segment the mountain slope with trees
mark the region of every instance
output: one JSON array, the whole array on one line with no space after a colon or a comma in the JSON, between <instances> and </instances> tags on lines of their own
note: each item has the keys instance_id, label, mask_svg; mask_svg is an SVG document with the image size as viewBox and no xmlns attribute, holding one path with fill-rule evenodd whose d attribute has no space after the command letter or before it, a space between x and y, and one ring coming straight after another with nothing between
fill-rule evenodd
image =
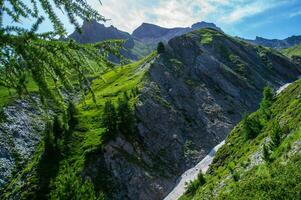
<instances>
[{"instance_id":1,"label":"mountain slope with trees","mask_svg":"<svg viewBox=\"0 0 301 200\"><path fill-rule=\"evenodd\" d=\"M300 100L301 84L300 80L291 85L277 96L273 96L270 90L265 90L264 98L261 103L259 110L245 117L233 130L227 138L225 144L217 153L211 166L202 183L197 184L196 187L192 184L187 187L190 188L181 199L271 199L298 199L301 197L300 190L300 174L301 159L300 155L301 147Z\"/></svg>"},{"instance_id":2,"label":"mountain slope with trees","mask_svg":"<svg viewBox=\"0 0 301 200\"><path fill-rule=\"evenodd\" d=\"M65 115L55 112L52 120L45 125L45 137L41 137L36 152L32 158L16 176L9 180L1 192L3 199L49 199L79 197L86 199L106 198L111 199L159 199L167 195L176 183L178 176L202 159L212 147L222 141L241 118L244 112L255 111L262 96L261 91L267 84L276 89L285 83L295 80L300 73L299 67L277 52L245 43L213 29L201 29L175 38L169 41L168 45L160 44L159 51L138 62L110 69L102 77L92 76L93 83L84 98L75 105L69 104Z\"/></svg>"},{"instance_id":3,"label":"mountain slope with trees","mask_svg":"<svg viewBox=\"0 0 301 200\"><path fill-rule=\"evenodd\" d=\"M261 91L267 85L273 88L277 88L285 83L294 81L300 74L300 68L278 52L258 46L254 46L229 36L213 28L193 31L172 39L166 44L160 43L157 51L137 62L125 65L116 66L107 59L113 54L121 59L120 49L123 44L120 40L104 41L93 44L79 44L74 41L61 41L56 38L66 36L64 28L55 11L56 7L65 11L69 19L78 32L80 28L77 17L85 21L97 20L104 22L104 18L100 15L84 1L63 1L33 0L26 4L21 1L7 0L9 6L0 3L1 9L16 22L31 18L37 20L29 30L18 27L3 26L1 13L0 33L1 59L0 94L4 96L1 100L0 125L1 165L1 182L0 199L161 199L173 188L179 175L203 158L211 148L224 139L231 130L241 119L244 112L255 111L262 96ZM256 120L247 118L248 139L254 139L258 130L263 127ZM43 14L49 19L54 27L54 32L40 34L36 32L43 20ZM264 108L264 115L268 117L270 113L270 95L264 95L265 99L260 106ZM275 135L273 145L279 144L279 135ZM12 94L15 101L11 101L7 94ZM267 159L270 150L265 148ZM255 129L251 128L254 124L258 125ZM38 7L43 8L41 14Z\"/></svg>"}]
</instances>

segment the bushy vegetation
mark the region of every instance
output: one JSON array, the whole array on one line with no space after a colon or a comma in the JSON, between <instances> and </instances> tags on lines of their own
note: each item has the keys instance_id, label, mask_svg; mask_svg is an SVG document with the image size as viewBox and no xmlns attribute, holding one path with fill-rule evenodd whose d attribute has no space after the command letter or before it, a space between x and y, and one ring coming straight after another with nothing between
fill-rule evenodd
<instances>
[{"instance_id":1,"label":"bushy vegetation","mask_svg":"<svg viewBox=\"0 0 301 200\"><path fill-rule=\"evenodd\" d=\"M61 184L57 185L57 189L52 192L50 198L48 199L59 200L70 200L74 199L87 200L104 200L105 198L103 194L101 193L97 194L94 189L94 186L90 178L88 176L85 181L79 176L81 175L77 175L67 166L65 170L65 174L62 174L62 176L59 176L58 180Z\"/></svg>"},{"instance_id":2,"label":"bushy vegetation","mask_svg":"<svg viewBox=\"0 0 301 200\"><path fill-rule=\"evenodd\" d=\"M185 194L181 199L266 199L297 199L301 198L300 187L300 164L301 159L300 155L301 127L301 101L298 97L301 91L301 81L297 81L279 95L275 96L270 88L266 88L264 91L263 99L258 110L248 116L251 118L256 118L261 127L251 138L246 140L245 133L245 121L240 122L229 135L224 146L219 149L210 167L208 172L205 176L206 182L203 186L198 187L194 195ZM270 114L268 118L266 114L268 110Z\"/></svg>"},{"instance_id":3,"label":"bushy vegetation","mask_svg":"<svg viewBox=\"0 0 301 200\"><path fill-rule=\"evenodd\" d=\"M257 53L261 59L262 63L263 61L264 66L268 68L268 69L272 69L272 64L268 57L269 51L266 47L260 46L259 46L257 50Z\"/></svg>"},{"instance_id":4,"label":"bushy vegetation","mask_svg":"<svg viewBox=\"0 0 301 200\"><path fill-rule=\"evenodd\" d=\"M247 140L256 138L261 131L262 127L260 120L258 117L259 116L245 116L242 123L244 135Z\"/></svg>"},{"instance_id":5,"label":"bushy vegetation","mask_svg":"<svg viewBox=\"0 0 301 200\"><path fill-rule=\"evenodd\" d=\"M191 181L188 183L187 184L185 190L186 188L186 192L184 192L188 195L192 195L195 194L195 193L199 187L200 187L206 183L206 181L202 172L201 170L198 175L196 180L192 181Z\"/></svg>"},{"instance_id":6,"label":"bushy vegetation","mask_svg":"<svg viewBox=\"0 0 301 200\"><path fill-rule=\"evenodd\" d=\"M125 136L125 137L129 137L134 134L135 130L135 117L134 112L130 106L129 103L129 98L126 92L123 97L123 98L118 99L117 109L115 107L111 101L109 100L105 103L104 110L102 118L102 125L105 129L104 133L104 140L107 141L113 139L119 134L121 134Z\"/></svg>"},{"instance_id":7,"label":"bushy vegetation","mask_svg":"<svg viewBox=\"0 0 301 200\"><path fill-rule=\"evenodd\" d=\"M263 91L263 98L260 104L260 108L259 110L261 113L261 115L248 115L250 116L245 115L242 121L242 125L244 134L246 139L252 139L256 138L261 131L264 126L266 122L266 120L269 120L271 116L271 112L270 108L273 102L274 93L273 92L271 87L265 87Z\"/></svg>"}]
</instances>

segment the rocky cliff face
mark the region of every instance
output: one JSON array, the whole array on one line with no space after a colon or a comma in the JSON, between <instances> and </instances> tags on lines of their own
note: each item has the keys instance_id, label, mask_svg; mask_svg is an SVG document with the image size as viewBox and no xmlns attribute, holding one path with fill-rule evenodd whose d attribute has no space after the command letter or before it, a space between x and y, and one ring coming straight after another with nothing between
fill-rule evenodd
<instances>
[{"instance_id":1,"label":"rocky cliff face","mask_svg":"<svg viewBox=\"0 0 301 200\"><path fill-rule=\"evenodd\" d=\"M17 100L10 105L6 107L1 111L0 122L0 188L7 182L10 177L17 173L32 156L36 149L37 144L38 144L43 136L43 132L45 127L45 119L46 115L41 107L42 106L36 106L39 104L37 102L33 103L33 101L27 100Z\"/></svg>"},{"instance_id":2,"label":"rocky cliff face","mask_svg":"<svg viewBox=\"0 0 301 200\"><path fill-rule=\"evenodd\" d=\"M243 113L252 111L256 109L261 98L261 93L264 86L269 85L276 88L285 83L295 80L300 74L299 68L279 53L251 45L235 39L213 29L206 29L192 32L169 41L165 52L153 60L136 106L137 132L132 138L119 137L105 146L102 151L95 154L86 164L84 175L101 176L105 170L108 176L106 179L112 186L109 191L112 199L163 199L171 190L176 183L179 175L202 159L210 149L224 139L237 122L241 119ZM92 179L97 186L97 178Z\"/></svg>"}]
</instances>

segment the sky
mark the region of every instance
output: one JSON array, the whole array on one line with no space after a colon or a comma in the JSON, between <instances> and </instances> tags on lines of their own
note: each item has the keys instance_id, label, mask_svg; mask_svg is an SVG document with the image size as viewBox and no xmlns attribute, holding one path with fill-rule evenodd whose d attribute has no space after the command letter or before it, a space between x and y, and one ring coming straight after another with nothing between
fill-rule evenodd
<instances>
[{"instance_id":1,"label":"sky","mask_svg":"<svg viewBox=\"0 0 301 200\"><path fill-rule=\"evenodd\" d=\"M200 21L213 22L227 33L231 35L252 39L259 36L271 39L283 39L292 35L301 35L301 0L101 0L102 6L98 0L88 0L89 4L109 20L104 24L109 25L113 25L119 29L131 33L136 28L144 22L156 24L165 27L188 27L195 23ZM71 33L74 29L68 22L66 17L60 13L60 17L66 26L68 32ZM51 26L47 20L41 27L41 31L49 30Z\"/></svg>"}]
</instances>

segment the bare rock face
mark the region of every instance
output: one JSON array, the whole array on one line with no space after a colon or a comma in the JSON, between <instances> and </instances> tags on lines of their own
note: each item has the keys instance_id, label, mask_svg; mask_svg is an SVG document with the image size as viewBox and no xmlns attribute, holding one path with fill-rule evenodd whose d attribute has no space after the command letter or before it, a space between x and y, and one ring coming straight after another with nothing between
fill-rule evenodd
<instances>
[{"instance_id":1,"label":"bare rock face","mask_svg":"<svg viewBox=\"0 0 301 200\"><path fill-rule=\"evenodd\" d=\"M0 129L0 188L4 185L13 174L13 172L25 162L32 157L36 149L37 144L41 141L45 127L45 120L42 119L46 115L38 105L38 102L35 107L33 101L22 100L18 100L10 105L4 108L1 114Z\"/></svg>"},{"instance_id":2,"label":"bare rock face","mask_svg":"<svg viewBox=\"0 0 301 200\"><path fill-rule=\"evenodd\" d=\"M258 107L263 87L269 85L275 88L294 80L301 74L299 68L280 54L253 46L232 38L220 32L209 29L201 31L197 31L172 39L166 47L166 53L160 55L154 62L148 73L144 86L136 106L137 128L137 133L130 138L120 137L106 145L102 151L96 156L99 160L92 159L87 163L86 174L98 174L104 170L109 174L106 180L112 186L109 190L112 199L163 199L172 189L176 183L179 176L186 170L206 156L210 149L222 141L241 118L244 113L253 111ZM98 183L95 178L94 183Z\"/></svg>"}]
</instances>

